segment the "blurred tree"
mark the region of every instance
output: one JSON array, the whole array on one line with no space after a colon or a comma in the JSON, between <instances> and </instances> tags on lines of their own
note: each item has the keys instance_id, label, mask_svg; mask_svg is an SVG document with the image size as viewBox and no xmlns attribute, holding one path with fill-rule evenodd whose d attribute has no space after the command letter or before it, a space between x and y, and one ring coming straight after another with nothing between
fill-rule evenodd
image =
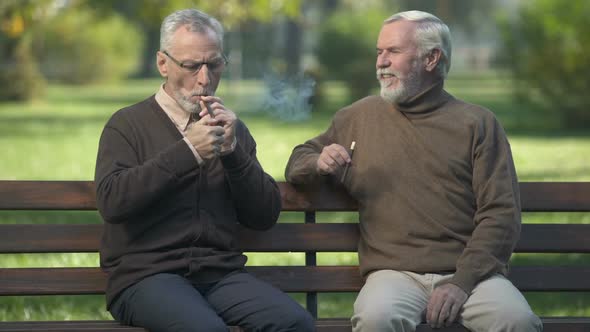
<instances>
[{"instance_id":1,"label":"blurred tree","mask_svg":"<svg viewBox=\"0 0 590 332\"><path fill-rule=\"evenodd\" d=\"M5 0L0 3L0 69L0 100L28 100L42 95L45 85L44 80L31 53L31 39L27 29L37 20L42 19L45 8L49 7L51 1L15 0Z\"/></svg>"},{"instance_id":2,"label":"blurred tree","mask_svg":"<svg viewBox=\"0 0 590 332\"><path fill-rule=\"evenodd\" d=\"M360 9L352 11L347 9L339 9L326 21L321 30L317 52L318 57L322 70L321 76L325 79L333 79L345 82L350 92L349 101L356 100L368 95L377 85L375 74L375 47L378 34L383 21L385 19L383 11L378 9Z\"/></svg>"},{"instance_id":3,"label":"blurred tree","mask_svg":"<svg viewBox=\"0 0 590 332\"><path fill-rule=\"evenodd\" d=\"M72 84L84 84L102 81L124 79L136 71L141 59L141 51L143 47L143 35L140 30L116 13L111 13L103 17L97 17L95 12L83 7L79 8L68 7L61 10L52 17L37 25L33 29L33 52L44 76L49 80Z\"/></svg>"},{"instance_id":4,"label":"blurred tree","mask_svg":"<svg viewBox=\"0 0 590 332\"><path fill-rule=\"evenodd\" d=\"M510 17L508 13L500 18L500 23L503 41L503 49L501 56L503 62L511 71L516 83L515 90L517 96L526 98L530 101L541 99L550 111L558 112L563 120L563 125L567 128L587 127L590 122L590 59L590 27L588 20L590 13L590 1L531 0L523 3L519 10Z\"/></svg>"},{"instance_id":5,"label":"blurred tree","mask_svg":"<svg viewBox=\"0 0 590 332\"><path fill-rule=\"evenodd\" d=\"M219 19L229 32L243 23L252 21L259 22L270 22L275 16L285 16L289 18L296 18L300 13L300 7L303 0L227 0L220 2L201 0L130 0L126 1L112 0L104 0L100 1L84 0L92 8L106 15L114 11L119 12L132 22L140 27L146 35L146 43L142 53L143 57L140 76L149 76L155 73L155 53L159 48L159 29L163 18L176 10L187 8L197 8L214 16ZM298 38L296 30L292 38Z\"/></svg>"},{"instance_id":6,"label":"blurred tree","mask_svg":"<svg viewBox=\"0 0 590 332\"><path fill-rule=\"evenodd\" d=\"M299 13L300 5L303 0L226 0L222 2L199 0L130 0L126 1L112 0L103 0L99 1L89 0L1 0L0 5L0 17L3 21L0 25L0 65L3 69L0 73L0 100L15 99L20 100L29 99L40 91L43 81L31 52L31 35L34 26L41 25L64 10L91 10L100 18L109 21L114 13L122 14L130 23L138 26L147 35L145 47L139 51L144 56L141 73L148 75L154 72L155 52L159 47L159 26L163 18L174 10L185 8L198 8L219 18L228 30L242 22L252 20L269 22L275 15L284 15L288 17L296 17ZM15 90L24 87L24 92Z\"/></svg>"},{"instance_id":7,"label":"blurred tree","mask_svg":"<svg viewBox=\"0 0 590 332\"><path fill-rule=\"evenodd\" d=\"M468 1L460 0L399 0L401 10L410 10L415 9L432 13L441 19L450 27L456 27L468 34L476 34L481 27L484 17L488 16L491 10L497 6L497 0L472 0Z\"/></svg>"}]
</instances>

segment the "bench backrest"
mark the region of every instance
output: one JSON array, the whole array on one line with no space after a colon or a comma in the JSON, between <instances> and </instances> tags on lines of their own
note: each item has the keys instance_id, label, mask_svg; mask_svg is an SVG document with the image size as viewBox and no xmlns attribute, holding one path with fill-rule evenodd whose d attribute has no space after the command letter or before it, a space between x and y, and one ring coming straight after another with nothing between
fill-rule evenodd
<instances>
[{"instance_id":1,"label":"bench backrest","mask_svg":"<svg viewBox=\"0 0 590 332\"><path fill-rule=\"evenodd\" d=\"M355 252L359 235L357 223L322 223L316 220L316 212L329 211L357 211L357 204L342 191L325 188L311 191L298 190L287 183L279 183L284 211L298 211L303 213L302 223L279 223L269 231L259 232L241 228L239 235L239 245L247 252L306 252L306 266L255 266L247 268L253 273L288 292L306 292L308 297L308 308L314 315L317 311L317 292L357 292L362 285L357 266L316 266L316 252ZM102 224L0 224L0 253L53 253L98 252L102 228ZM0 268L0 295L37 295L100 294L105 292L106 276L96 267L80 268ZM0 181L0 210L96 210L94 184L89 181ZM521 253L590 253L590 224L525 224L515 251ZM573 212L590 211L590 182L563 183L549 182L525 182L520 184L523 211L540 212ZM509 277L521 291L590 291L590 266L517 266L512 268Z\"/></svg>"}]
</instances>

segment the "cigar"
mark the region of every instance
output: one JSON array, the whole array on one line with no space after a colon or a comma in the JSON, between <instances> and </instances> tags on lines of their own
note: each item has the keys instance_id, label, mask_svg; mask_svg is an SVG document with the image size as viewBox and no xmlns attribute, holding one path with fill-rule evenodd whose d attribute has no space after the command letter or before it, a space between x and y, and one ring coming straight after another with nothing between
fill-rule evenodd
<instances>
[{"instance_id":1,"label":"cigar","mask_svg":"<svg viewBox=\"0 0 590 332\"><path fill-rule=\"evenodd\" d=\"M208 102L203 102L205 105L207 112L210 116L211 118L215 118L214 113L210 106Z\"/></svg>"},{"instance_id":2,"label":"cigar","mask_svg":"<svg viewBox=\"0 0 590 332\"><path fill-rule=\"evenodd\" d=\"M341 178L341 182L345 182L344 181L347 175L351 163L347 163L345 166L345 168ZM354 141L352 141L350 148L350 157L352 163L352 159L354 152L356 142Z\"/></svg>"}]
</instances>

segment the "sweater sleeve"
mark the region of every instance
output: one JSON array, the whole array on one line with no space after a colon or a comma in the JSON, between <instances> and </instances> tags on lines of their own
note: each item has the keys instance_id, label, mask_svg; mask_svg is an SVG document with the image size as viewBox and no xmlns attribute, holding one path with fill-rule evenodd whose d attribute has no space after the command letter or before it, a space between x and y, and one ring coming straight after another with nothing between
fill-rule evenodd
<instances>
[{"instance_id":1,"label":"sweater sleeve","mask_svg":"<svg viewBox=\"0 0 590 332\"><path fill-rule=\"evenodd\" d=\"M264 230L273 226L276 222L280 213L281 207L281 196L277 185L271 176L265 173L257 158L256 148L256 144L245 125L240 121L238 124L240 134L235 147L234 151L220 158L226 173L230 191L235 205L239 222L245 226L253 229Z\"/></svg>"},{"instance_id":2,"label":"sweater sleeve","mask_svg":"<svg viewBox=\"0 0 590 332\"><path fill-rule=\"evenodd\" d=\"M303 144L297 145L292 152L286 167L285 173L285 177L287 181L293 184L311 184L318 183L324 177L317 172L317 161L324 147L337 142L336 133L336 127L335 120L333 120L329 128L323 133L318 136L307 141Z\"/></svg>"},{"instance_id":3,"label":"sweater sleeve","mask_svg":"<svg viewBox=\"0 0 590 332\"><path fill-rule=\"evenodd\" d=\"M130 126L121 119L116 120L111 119L104 129L100 139L95 172L97 207L105 222L112 223L124 223L140 213L176 186L179 178L198 167L197 162L189 148L183 140L179 140L152 158L143 162L139 160Z\"/></svg>"},{"instance_id":4,"label":"sweater sleeve","mask_svg":"<svg viewBox=\"0 0 590 332\"><path fill-rule=\"evenodd\" d=\"M457 270L450 282L456 284L469 294L478 282L496 273L506 273L508 261L519 238L521 224L520 203L518 183L509 143L503 130L494 117L483 130L484 134L474 148L473 161L473 179L472 183L476 204L476 212L474 216L474 231L457 263Z\"/></svg>"}]
</instances>

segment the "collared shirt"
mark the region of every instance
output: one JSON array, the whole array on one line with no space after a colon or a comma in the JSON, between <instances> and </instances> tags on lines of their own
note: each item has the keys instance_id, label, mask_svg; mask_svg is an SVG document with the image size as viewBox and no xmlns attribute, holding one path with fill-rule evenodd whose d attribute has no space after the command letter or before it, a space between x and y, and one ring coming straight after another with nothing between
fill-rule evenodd
<instances>
[{"instance_id":1,"label":"collared shirt","mask_svg":"<svg viewBox=\"0 0 590 332\"><path fill-rule=\"evenodd\" d=\"M163 82L155 96L156 101L171 120L184 138L183 139L192 151L199 165L203 165L204 161L195 148L186 136L186 132L193 120L190 113L181 108L179 104L164 90L164 84Z\"/></svg>"}]
</instances>

